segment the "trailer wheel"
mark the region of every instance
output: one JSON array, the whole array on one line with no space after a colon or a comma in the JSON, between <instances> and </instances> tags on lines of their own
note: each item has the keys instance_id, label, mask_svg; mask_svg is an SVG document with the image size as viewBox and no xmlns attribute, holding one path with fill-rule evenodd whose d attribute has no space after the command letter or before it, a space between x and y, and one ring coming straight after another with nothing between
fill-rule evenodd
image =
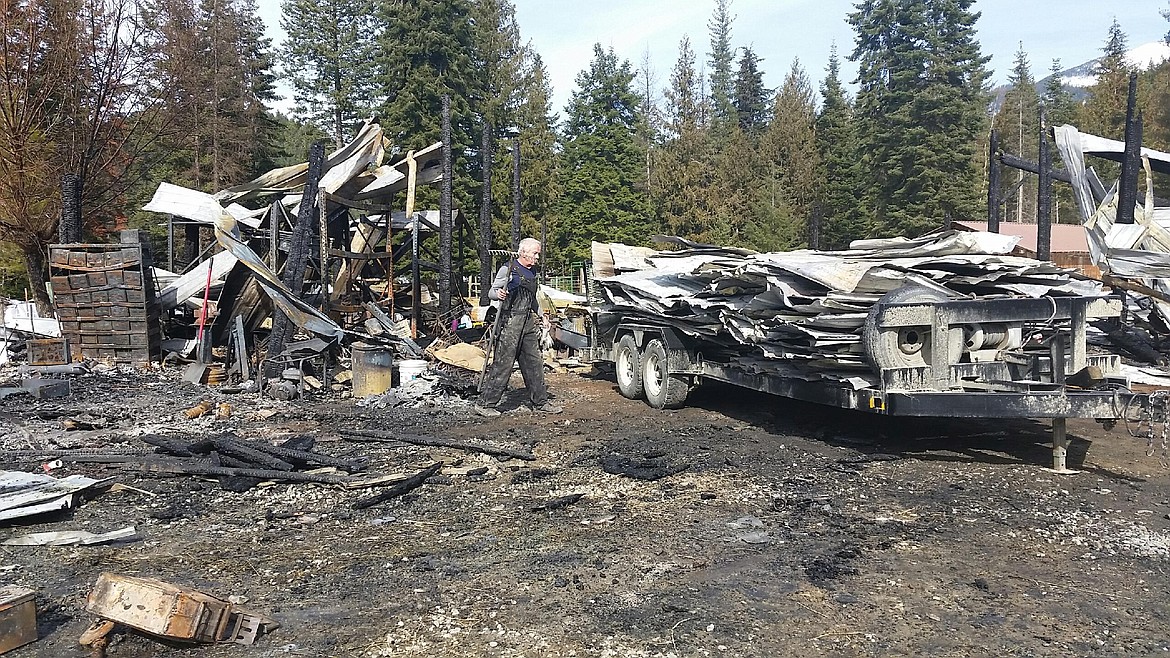
<instances>
[{"instance_id":1,"label":"trailer wheel","mask_svg":"<svg viewBox=\"0 0 1170 658\"><path fill-rule=\"evenodd\" d=\"M628 399L638 399L643 396L644 388L643 383L642 360L633 336L627 334L619 340L614 361L617 382L621 394Z\"/></svg>"},{"instance_id":2,"label":"trailer wheel","mask_svg":"<svg viewBox=\"0 0 1170 658\"><path fill-rule=\"evenodd\" d=\"M931 326L901 327L882 329L877 326L878 313L884 306L897 304L947 302L948 296L938 291L914 285L908 285L883 295L871 308L863 325L862 340L866 359L878 373L884 368L905 368L930 366L932 362L931 337ZM948 352L957 357L962 354L963 344L961 335L958 341L953 341Z\"/></svg>"},{"instance_id":3,"label":"trailer wheel","mask_svg":"<svg viewBox=\"0 0 1170 658\"><path fill-rule=\"evenodd\" d=\"M642 358L642 376L646 399L650 406L657 409L674 409L682 406L689 391L688 383L683 377L669 374L667 351L661 339L653 339L648 344Z\"/></svg>"}]
</instances>

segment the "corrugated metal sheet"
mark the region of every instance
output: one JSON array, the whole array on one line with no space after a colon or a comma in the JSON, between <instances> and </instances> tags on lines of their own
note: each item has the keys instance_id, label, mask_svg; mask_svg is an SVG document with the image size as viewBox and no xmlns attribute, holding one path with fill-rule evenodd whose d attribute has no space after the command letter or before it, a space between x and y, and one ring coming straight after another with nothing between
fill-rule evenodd
<instances>
[{"instance_id":1,"label":"corrugated metal sheet","mask_svg":"<svg viewBox=\"0 0 1170 658\"><path fill-rule=\"evenodd\" d=\"M44 474L15 471L0 471L0 520L12 519L72 507L76 501L76 495L84 491L110 483L114 479L97 480L79 475L71 475L60 479Z\"/></svg>"}]
</instances>

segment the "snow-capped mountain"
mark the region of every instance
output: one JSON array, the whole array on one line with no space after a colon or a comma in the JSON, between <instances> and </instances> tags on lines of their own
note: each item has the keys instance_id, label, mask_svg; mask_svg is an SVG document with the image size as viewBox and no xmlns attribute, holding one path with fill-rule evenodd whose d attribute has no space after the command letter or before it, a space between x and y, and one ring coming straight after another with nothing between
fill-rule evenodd
<instances>
[{"instance_id":1,"label":"snow-capped mountain","mask_svg":"<svg viewBox=\"0 0 1170 658\"><path fill-rule=\"evenodd\" d=\"M1070 92L1075 101L1081 101L1089 94L1088 89L1096 83L1096 68L1101 58L1097 58L1059 72L1064 86ZM1146 70L1170 60L1170 45L1163 41L1157 41L1138 46L1127 51L1126 58L1129 63L1140 70ZM1005 95L1009 88L1006 84L992 89L992 101L988 111L994 116L1002 106ZM1051 76L1047 76L1036 81L1035 87L1037 94L1044 95Z\"/></svg>"},{"instance_id":2,"label":"snow-capped mountain","mask_svg":"<svg viewBox=\"0 0 1170 658\"><path fill-rule=\"evenodd\" d=\"M1141 45L1126 51L1126 59L1132 65L1141 70L1147 70L1170 59L1170 45L1163 41L1158 41ZM1061 71L1060 75L1064 86L1083 89L1093 86L1096 82L1096 75L1095 70L1101 58L1097 58L1076 66ZM1037 82L1037 88L1042 91L1049 77L1045 78Z\"/></svg>"}]
</instances>

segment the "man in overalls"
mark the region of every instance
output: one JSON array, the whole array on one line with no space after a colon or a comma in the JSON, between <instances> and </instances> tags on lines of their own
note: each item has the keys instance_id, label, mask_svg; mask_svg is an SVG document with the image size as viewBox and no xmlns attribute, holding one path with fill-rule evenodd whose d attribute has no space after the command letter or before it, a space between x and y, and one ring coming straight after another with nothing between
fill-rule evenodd
<instances>
[{"instance_id":1,"label":"man in overalls","mask_svg":"<svg viewBox=\"0 0 1170 658\"><path fill-rule=\"evenodd\" d=\"M532 408L537 411L547 413L560 413L563 408L549 401L548 389L544 379L543 360L540 348L540 333L542 324L549 321L540 315L537 299L538 282L534 271L541 252L542 243L532 238L524 238L518 245L517 257L499 269L487 294L490 299L500 301L500 308L495 321L497 334L493 357L476 410L482 416L497 416L501 413L495 408L500 402L510 377L513 365L518 359L521 372Z\"/></svg>"}]
</instances>

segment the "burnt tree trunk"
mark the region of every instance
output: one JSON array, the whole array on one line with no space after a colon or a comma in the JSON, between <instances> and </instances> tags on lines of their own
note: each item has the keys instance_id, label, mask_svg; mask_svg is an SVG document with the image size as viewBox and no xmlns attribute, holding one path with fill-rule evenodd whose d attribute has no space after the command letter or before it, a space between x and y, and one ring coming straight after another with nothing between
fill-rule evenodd
<instances>
[{"instance_id":1,"label":"burnt tree trunk","mask_svg":"<svg viewBox=\"0 0 1170 658\"><path fill-rule=\"evenodd\" d=\"M26 270L29 283L29 295L36 304L39 313L43 316L51 316L53 312L52 305L46 287L48 280L46 249L44 244L22 246L22 257Z\"/></svg>"}]
</instances>

